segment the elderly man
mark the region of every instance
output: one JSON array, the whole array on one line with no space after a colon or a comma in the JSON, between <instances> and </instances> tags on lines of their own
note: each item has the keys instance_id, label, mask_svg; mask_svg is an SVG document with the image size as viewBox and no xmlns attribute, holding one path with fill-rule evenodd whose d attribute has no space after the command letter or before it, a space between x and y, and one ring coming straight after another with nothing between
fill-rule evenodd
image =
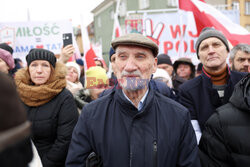
<instances>
[{"instance_id":1,"label":"elderly man","mask_svg":"<svg viewBox=\"0 0 250 167\"><path fill-rule=\"evenodd\" d=\"M231 65L232 70L237 71L243 72L247 72L249 73L250 71L248 70L250 66L250 45L246 44L239 44L235 46L234 46L232 50L230 52L230 57L229 61Z\"/></svg>"},{"instance_id":2,"label":"elderly man","mask_svg":"<svg viewBox=\"0 0 250 167\"><path fill-rule=\"evenodd\" d=\"M112 46L115 50L116 56L116 73L121 89L115 89L109 94L85 106L74 131L66 163L66 166L70 167L85 166L86 158L92 150L102 159L104 167L153 167L172 166L189 167L200 166L197 154L197 149L195 135L190 120L188 111L183 106L153 90L148 86L148 82L155 71L157 66L157 60L158 46L149 39L140 34L129 34L112 40Z\"/></svg>"},{"instance_id":3,"label":"elderly man","mask_svg":"<svg viewBox=\"0 0 250 167\"><path fill-rule=\"evenodd\" d=\"M191 80L187 81L179 87L179 100L181 104L188 108L191 114L192 123L196 132L198 142L204 127L204 125L207 120L214 112L216 108L228 102L229 99L232 94L235 84L246 74L232 71L230 71L226 63L226 59L229 52L229 48L227 40L221 32L216 30L212 28L205 28L201 33L196 43L196 49L197 55L203 65L203 70L201 75Z\"/></svg>"}]
</instances>

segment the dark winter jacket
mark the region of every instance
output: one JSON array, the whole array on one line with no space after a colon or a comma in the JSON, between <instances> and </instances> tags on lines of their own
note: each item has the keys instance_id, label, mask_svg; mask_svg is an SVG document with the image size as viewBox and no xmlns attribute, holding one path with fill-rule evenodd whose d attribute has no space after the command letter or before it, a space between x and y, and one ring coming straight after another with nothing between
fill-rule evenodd
<instances>
[{"instance_id":1,"label":"dark winter jacket","mask_svg":"<svg viewBox=\"0 0 250 167\"><path fill-rule=\"evenodd\" d=\"M37 107L30 107L26 105L25 106L28 113L28 118L32 123L32 139L37 149L42 162L44 167L60 167L64 166L65 161L73 129L76 124L78 118L78 114L74 99L71 93L67 89L63 89L61 93L56 96L49 102Z\"/></svg>"},{"instance_id":2,"label":"dark winter jacket","mask_svg":"<svg viewBox=\"0 0 250 167\"><path fill-rule=\"evenodd\" d=\"M179 87L179 97L178 99L181 104L188 108L191 113L191 119L194 120L198 120L201 130L202 131L203 131L205 122L206 122L209 117L214 113L215 109L227 103L232 94L235 85L246 74L244 73L237 72L228 70L228 77L226 87L224 93L224 97L222 101L221 101L217 91L216 89L213 89L213 86L210 77L203 69L201 75L191 80L186 81L186 82Z\"/></svg>"},{"instance_id":3,"label":"dark winter jacket","mask_svg":"<svg viewBox=\"0 0 250 167\"><path fill-rule=\"evenodd\" d=\"M197 156L197 147L196 138L190 120L189 113L186 108L172 100L151 89L150 88L142 110L138 111L124 96L121 89L114 89L111 93L88 104L83 108L82 113L74 130L66 162L67 167L79 167L85 166L85 162L88 155L93 151L101 157L104 167L164 167L162 166L171 167L193 167L200 166L199 158Z\"/></svg>"},{"instance_id":4,"label":"dark winter jacket","mask_svg":"<svg viewBox=\"0 0 250 167\"><path fill-rule=\"evenodd\" d=\"M199 147L200 149L200 157L204 167L249 167L250 165L250 101L250 74L242 80L236 85L232 96L227 104L217 109L215 113L210 117L205 125L205 129L202 136Z\"/></svg>"}]
</instances>

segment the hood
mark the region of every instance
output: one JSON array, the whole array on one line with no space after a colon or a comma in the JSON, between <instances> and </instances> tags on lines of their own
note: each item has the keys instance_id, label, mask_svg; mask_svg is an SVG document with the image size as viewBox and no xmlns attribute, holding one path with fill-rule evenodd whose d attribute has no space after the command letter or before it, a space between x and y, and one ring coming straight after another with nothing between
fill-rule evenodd
<instances>
[{"instance_id":1,"label":"hood","mask_svg":"<svg viewBox=\"0 0 250 167\"><path fill-rule=\"evenodd\" d=\"M248 74L238 82L235 86L234 91L229 101L235 106L239 109L242 110L249 111L250 113L250 74Z\"/></svg>"}]
</instances>

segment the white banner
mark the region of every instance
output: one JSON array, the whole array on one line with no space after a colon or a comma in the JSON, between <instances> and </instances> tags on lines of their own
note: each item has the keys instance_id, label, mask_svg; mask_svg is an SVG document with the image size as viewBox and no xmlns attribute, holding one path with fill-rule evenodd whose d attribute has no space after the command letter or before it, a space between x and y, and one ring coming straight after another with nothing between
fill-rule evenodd
<instances>
[{"instance_id":1,"label":"white banner","mask_svg":"<svg viewBox=\"0 0 250 167\"><path fill-rule=\"evenodd\" d=\"M150 38L158 44L159 48L159 53L165 53L169 55L173 62L180 57L187 57L191 58L194 63L199 61L195 55L195 42L197 37L197 33L194 19L192 13L172 12L170 13L154 14L148 15L144 15L144 34Z\"/></svg>"},{"instance_id":2,"label":"white banner","mask_svg":"<svg viewBox=\"0 0 250 167\"><path fill-rule=\"evenodd\" d=\"M179 10L178 12L165 13L157 14L144 15L143 22L143 34L149 37L159 45L159 53L164 53L168 54L171 58L173 62L180 57L187 57L191 58L194 64L198 64L199 62L196 55L195 46L196 41L198 36L195 23L194 17L192 12L188 12ZM226 15L235 22L239 21L239 13L235 12L225 12Z\"/></svg>"},{"instance_id":3,"label":"white banner","mask_svg":"<svg viewBox=\"0 0 250 167\"><path fill-rule=\"evenodd\" d=\"M0 23L0 43L4 42L9 44L14 50L13 57L16 58L20 58L25 64L26 62L25 58L31 48L43 48L51 51L55 53L55 54L59 54L63 45L62 34L67 33L72 33L73 39L73 44L76 49L76 51L79 55L79 50L75 41L73 33L73 29L72 25L70 21L51 21L47 22L12 22Z\"/></svg>"}]
</instances>

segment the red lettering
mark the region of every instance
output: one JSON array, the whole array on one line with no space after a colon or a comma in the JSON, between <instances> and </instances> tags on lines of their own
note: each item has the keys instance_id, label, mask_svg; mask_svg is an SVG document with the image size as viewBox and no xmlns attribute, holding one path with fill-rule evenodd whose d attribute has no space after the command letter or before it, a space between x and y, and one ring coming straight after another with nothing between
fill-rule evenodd
<instances>
[{"instance_id":1,"label":"red lettering","mask_svg":"<svg viewBox=\"0 0 250 167\"><path fill-rule=\"evenodd\" d=\"M186 29L186 25L182 25L182 33L181 30L180 25L176 25L174 30L172 25L170 25L171 34L173 38L176 38L179 33L179 36L182 36L180 35L184 36Z\"/></svg>"},{"instance_id":2,"label":"red lettering","mask_svg":"<svg viewBox=\"0 0 250 167\"><path fill-rule=\"evenodd\" d=\"M194 48L194 40L190 40L190 49L191 53L195 53L196 51Z\"/></svg>"},{"instance_id":3,"label":"red lettering","mask_svg":"<svg viewBox=\"0 0 250 167\"><path fill-rule=\"evenodd\" d=\"M180 41L177 41L175 45L176 52L178 52L180 43ZM187 50L187 45L186 41L183 41L184 45L184 52L188 51Z\"/></svg>"},{"instance_id":4,"label":"red lettering","mask_svg":"<svg viewBox=\"0 0 250 167\"><path fill-rule=\"evenodd\" d=\"M170 25L171 34L173 38L176 38L178 33L180 36L181 34L180 26L178 25L176 25L175 30L174 30L172 25Z\"/></svg>"},{"instance_id":5,"label":"red lettering","mask_svg":"<svg viewBox=\"0 0 250 167\"><path fill-rule=\"evenodd\" d=\"M198 37L198 31L197 34L194 34L190 31L188 31L189 36L194 37Z\"/></svg>"},{"instance_id":6,"label":"red lettering","mask_svg":"<svg viewBox=\"0 0 250 167\"><path fill-rule=\"evenodd\" d=\"M184 37L186 29L186 25L185 24L182 26L183 30L183 34L182 34Z\"/></svg>"},{"instance_id":7,"label":"red lettering","mask_svg":"<svg viewBox=\"0 0 250 167\"><path fill-rule=\"evenodd\" d=\"M165 41L163 44L164 52L166 54L169 52L167 51L173 49L173 43L169 41Z\"/></svg>"}]
</instances>

